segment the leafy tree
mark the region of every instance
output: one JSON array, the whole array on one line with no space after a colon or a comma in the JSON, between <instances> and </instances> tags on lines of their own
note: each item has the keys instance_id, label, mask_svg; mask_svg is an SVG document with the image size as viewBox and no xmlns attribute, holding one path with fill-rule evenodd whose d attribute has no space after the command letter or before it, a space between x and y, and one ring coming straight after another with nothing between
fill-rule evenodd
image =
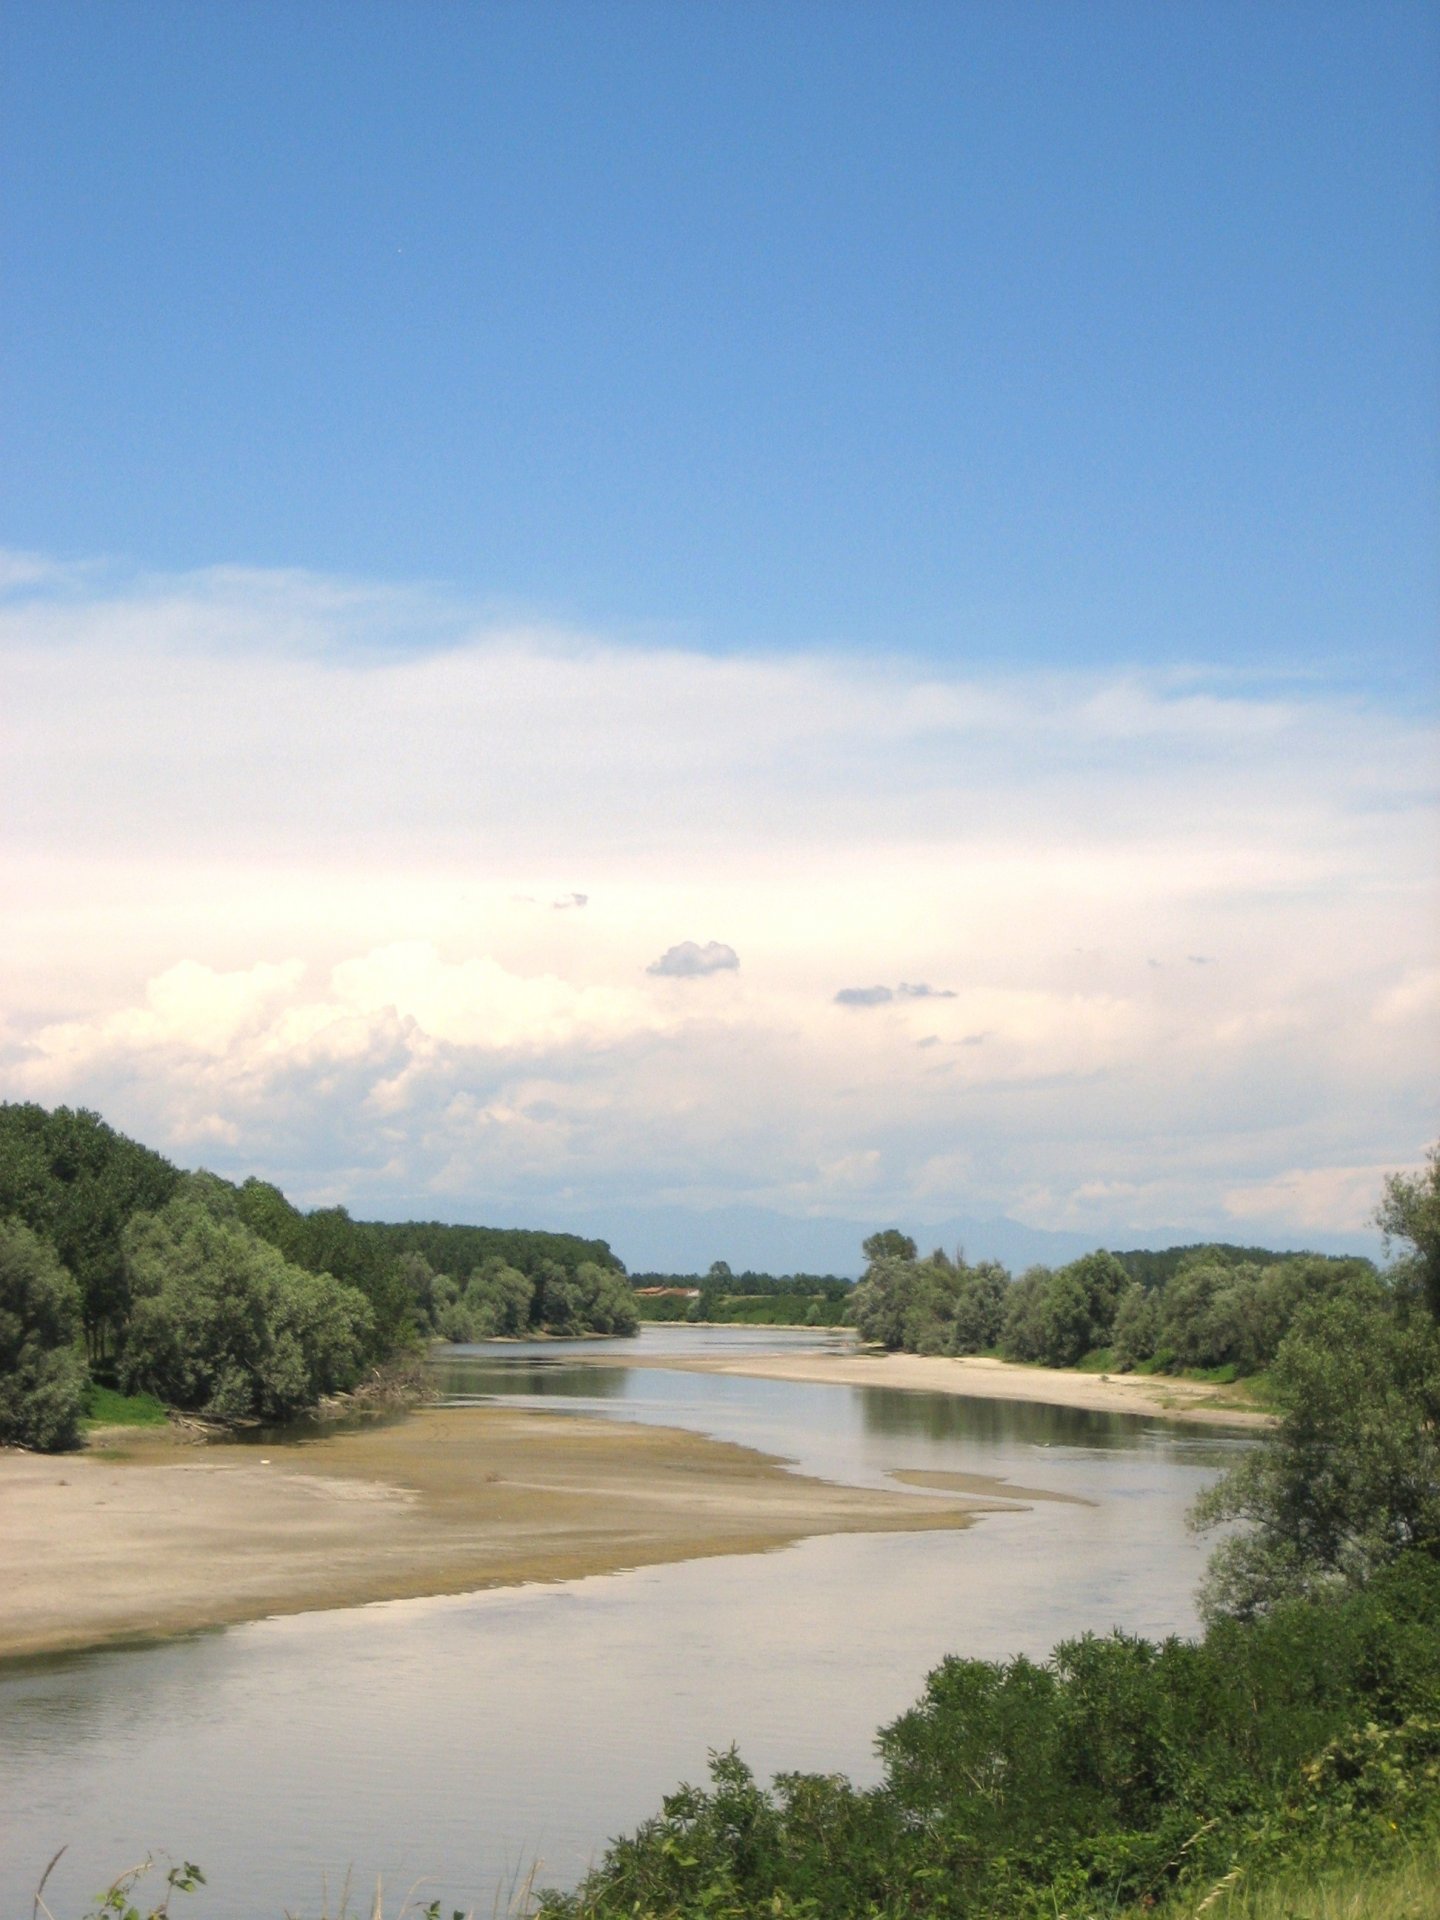
<instances>
[{"instance_id":1,"label":"leafy tree","mask_svg":"<svg viewBox=\"0 0 1440 1920\"><path fill-rule=\"evenodd\" d=\"M166 1159L110 1128L95 1112L61 1106L51 1111L29 1103L0 1105L0 1215L12 1214L52 1244L79 1286L85 1340L92 1364L103 1365L112 1357L123 1334L128 1307L127 1283L119 1244L124 1225L136 1211L161 1207L173 1192L180 1174Z\"/></svg>"},{"instance_id":2,"label":"leafy tree","mask_svg":"<svg viewBox=\"0 0 1440 1920\"><path fill-rule=\"evenodd\" d=\"M891 1259L913 1262L917 1256L916 1241L894 1228L878 1231L863 1241L862 1250L868 1263L873 1264L883 1259Z\"/></svg>"},{"instance_id":3,"label":"leafy tree","mask_svg":"<svg viewBox=\"0 0 1440 1920\"><path fill-rule=\"evenodd\" d=\"M1051 1269L1038 1265L1027 1269L1011 1287L1007 1300L1000 1341L1001 1349L1007 1358L1038 1363L1045 1358L1047 1342L1045 1302L1054 1275Z\"/></svg>"},{"instance_id":4,"label":"leafy tree","mask_svg":"<svg viewBox=\"0 0 1440 1920\"><path fill-rule=\"evenodd\" d=\"M851 1298L849 1313L862 1339L880 1344L890 1351L906 1349L916 1337L917 1313L925 1293L925 1277L912 1257L876 1251ZM885 1236L874 1236L865 1243L867 1250L884 1240Z\"/></svg>"},{"instance_id":5,"label":"leafy tree","mask_svg":"<svg viewBox=\"0 0 1440 1920\"><path fill-rule=\"evenodd\" d=\"M1433 1316L1440 1320L1440 1142L1429 1150L1425 1170L1418 1175L1394 1174L1388 1176L1375 1218L1389 1244L1397 1241L1411 1250L1401 1272L1418 1286Z\"/></svg>"},{"instance_id":6,"label":"leafy tree","mask_svg":"<svg viewBox=\"0 0 1440 1920\"><path fill-rule=\"evenodd\" d=\"M1208 1614L1252 1616L1287 1598L1363 1585L1377 1570L1410 1550L1440 1558L1440 1329L1424 1310L1406 1310L1405 1302L1341 1293L1306 1304L1278 1349L1270 1377L1280 1416L1277 1428L1196 1502L1195 1523L1204 1528L1229 1519L1249 1522L1248 1529L1221 1543L1212 1557L1203 1598Z\"/></svg>"},{"instance_id":7,"label":"leafy tree","mask_svg":"<svg viewBox=\"0 0 1440 1920\"><path fill-rule=\"evenodd\" d=\"M437 1283L436 1294L439 1303L435 1325L444 1339L462 1343L507 1336L522 1336L529 1328L535 1289L533 1281L497 1256L492 1256L473 1272L463 1291L447 1286L444 1299Z\"/></svg>"},{"instance_id":8,"label":"leafy tree","mask_svg":"<svg viewBox=\"0 0 1440 1920\"><path fill-rule=\"evenodd\" d=\"M1217 1314L1217 1306L1236 1283L1237 1274L1244 1276L1240 1284L1249 1284L1254 1278L1254 1269L1235 1269L1202 1257L1183 1267L1165 1287L1161 1298L1159 1344L1183 1368L1199 1368L1222 1364L1229 1356L1226 1330L1230 1324L1223 1313Z\"/></svg>"},{"instance_id":9,"label":"leafy tree","mask_svg":"<svg viewBox=\"0 0 1440 1920\"><path fill-rule=\"evenodd\" d=\"M1156 1295L1133 1281L1118 1301L1112 1332L1113 1362L1122 1371L1154 1356L1158 1342L1159 1315Z\"/></svg>"},{"instance_id":10,"label":"leafy tree","mask_svg":"<svg viewBox=\"0 0 1440 1920\"><path fill-rule=\"evenodd\" d=\"M1068 1266L1051 1276L1041 1298L1037 1320L1041 1344L1040 1359L1050 1367L1074 1367L1094 1343L1090 1296L1083 1280Z\"/></svg>"},{"instance_id":11,"label":"leafy tree","mask_svg":"<svg viewBox=\"0 0 1440 1920\"><path fill-rule=\"evenodd\" d=\"M123 1249L133 1305L120 1376L128 1391L149 1391L170 1403L220 1419L286 1419L331 1391L351 1385L373 1340L373 1322L365 1296L326 1273L314 1273L293 1264L244 1222L234 1190L210 1176L189 1176L162 1212L135 1216L124 1232Z\"/></svg>"},{"instance_id":12,"label":"leafy tree","mask_svg":"<svg viewBox=\"0 0 1440 1920\"><path fill-rule=\"evenodd\" d=\"M416 1252L404 1252L398 1258L396 1264L397 1271L409 1294L417 1330L430 1330L435 1324L435 1289L436 1274L423 1254Z\"/></svg>"},{"instance_id":13,"label":"leafy tree","mask_svg":"<svg viewBox=\"0 0 1440 1920\"><path fill-rule=\"evenodd\" d=\"M76 1346L81 1324L81 1301L76 1283L49 1246L18 1220L0 1220L0 1443L53 1451L77 1445L87 1372Z\"/></svg>"},{"instance_id":14,"label":"leafy tree","mask_svg":"<svg viewBox=\"0 0 1440 1920\"><path fill-rule=\"evenodd\" d=\"M999 1342L1011 1282L1009 1272L996 1262L983 1261L972 1267L961 1264L957 1272L951 1351L959 1355L989 1351Z\"/></svg>"},{"instance_id":15,"label":"leafy tree","mask_svg":"<svg viewBox=\"0 0 1440 1920\"><path fill-rule=\"evenodd\" d=\"M1106 1344L1110 1337L1119 1301L1129 1283L1129 1274L1114 1254L1102 1249L1082 1256L1063 1270L1079 1283L1085 1294L1089 1324L1086 1349Z\"/></svg>"},{"instance_id":16,"label":"leafy tree","mask_svg":"<svg viewBox=\"0 0 1440 1920\"><path fill-rule=\"evenodd\" d=\"M382 1360L414 1338L414 1293L399 1265L400 1248L392 1247L374 1225L353 1220L345 1208L336 1207L304 1212L294 1207L275 1186L251 1177L238 1190L239 1213L244 1223L296 1265L317 1273L326 1273L360 1292L369 1304L364 1361Z\"/></svg>"}]
</instances>

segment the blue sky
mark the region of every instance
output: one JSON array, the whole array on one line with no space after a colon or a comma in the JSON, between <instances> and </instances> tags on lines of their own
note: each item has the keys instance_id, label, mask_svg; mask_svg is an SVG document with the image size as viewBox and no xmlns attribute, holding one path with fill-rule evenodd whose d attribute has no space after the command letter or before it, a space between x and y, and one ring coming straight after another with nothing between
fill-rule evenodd
<instances>
[{"instance_id":1,"label":"blue sky","mask_svg":"<svg viewBox=\"0 0 1440 1920\"><path fill-rule=\"evenodd\" d=\"M718 649L814 645L995 661L1191 661L1432 681L1437 591L1437 14L1412 5L767 5L135 4L10 3L5 10L6 525L11 546L178 570L226 562L446 583L497 606Z\"/></svg>"},{"instance_id":2,"label":"blue sky","mask_svg":"<svg viewBox=\"0 0 1440 1920\"><path fill-rule=\"evenodd\" d=\"M0 780L12 932L0 969L0 1094L85 1101L170 1151L368 1210L609 1226L635 1265L690 1216L746 1218L759 1239L700 1254L764 1258L762 1219L858 1221L998 1218L1115 1243L1200 1231L1301 1242L1361 1233L1383 1169L1415 1160L1437 1126L1436 647L1440 594L1440 13L1420 5L988 5L104 4L11 0L1 15ZM692 948L734 963L679 973L656 963Z\"/></svg>"}]
</instances>

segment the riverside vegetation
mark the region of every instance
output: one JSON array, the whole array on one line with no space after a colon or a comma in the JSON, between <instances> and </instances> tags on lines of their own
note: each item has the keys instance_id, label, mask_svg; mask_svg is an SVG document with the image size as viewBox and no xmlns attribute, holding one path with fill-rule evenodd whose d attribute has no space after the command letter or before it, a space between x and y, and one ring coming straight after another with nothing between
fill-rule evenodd
<instances>
[{"instance_id":1,"label":"riverside vegetation","mask_svg":"<svg viewBox=\"0 0 1440 1920\"><path fill-rule=\"evenodd\" d=\"M1350 1265L1298 1288L1268 1364L1276 1423L1199 1502L1195 1524L1236 1523L1212 1556L1202 1596L1204 1637L1156 1644L1121 1633L1084 1635L1057 1648L1048 1662L947 1659L930 1677L920 1702L877 1736L885 1777L862 1790L840 1776L785 1775L763 1788L736 1752L714 1755L707 1785L681 1787L637 1833L616 1841L577 1891L537 1897L546 1920L1059 1920L1134 1920L1159 1914L1258 1920L1435 1920L1440 1882L1440 1156L1432 1152L1424 1175L1389 1179L1376 1217L1402 1255L1383 1274ZM945 1270L880 1237L868 1284L909 1266Z\"/></svg>"},{"instance_id":2,"label":"riverside vegetation","mask_svg":"<svg viewBox=\"0 0 1440 1920\"><path fill-rule=\"evenodd\" d=\"M735 1751L714 1756L706 1785L680 1787L636 1833L616 1841L576 1892L538 1895L542 1920L1063 1920L1435 1920L1440 1904L1440 1165L1433 1155L1425 1176L1388 1182L1381 1217L1403 1251L1380 1290L1322 1291L1300 1305L1272 1360L1276 1423L1201 1500L1195 1523L1243 1522L1213 1555L1203 1595L1204 1637L1156 1644L1122 1633L1088 1634L1059 1646L1048 1661L947 1659L930 1677L920 1701L877 1736L885 1777L863 1791L839 1775L787 1774L763 1788Z\"/></svg>"},{"instance_id":3,"label":"riverside vegetation","mask_svg":"<svg viewBox=\"0 0 1440 1920\"><path fill-rule=\"evenodd\" d=\"M1440 1906L1440 1160L1432 1153L1425 1176L1387 1181L1379 1221L1406 1252L1381 1281L1360 1274L1306 1290L1274 1348L1270 1377L1278 1424L1200 1501L1195 1523L1244 1522L1213 1554L1202 1598L1207 1630L1198 1643L1091 1634L1058 1647L1048 1662L949 1659L931 1675L920 1702L877 1737L886 1772L879 1787L861 1791L839 1776L785 1775L763 1789L735 1752L715 1756L707 1786L681 1788L638 1833L617 1842L577 1893L544 1896L546 1920L699 1920L699 1916L825 1916L825 1920L1110 1919L1149 1913L1432 1918Z\"/></svg>"},{"instance_id":4,"label":"riverside vegetation","mask_svg":"<svg viewBox=\"0 0 1440 1920\"><path fill-rule=\"evenodd\" d=\"M327 1396L399 1371L435 1336L451 1340L533 1332L631 1333L638 1323L630 1288L607 1244L567 1235L421 1223L360 1223L339 1207L301 1212L274 1186L252 1178L237 1186L207 1172L186 1173L85 1110L0 1104L0 1442L54 1451L76 1445L86 1415L144 1421L166 1405L220 1422L288 1420Z\"/></svg>"}]
</instances>

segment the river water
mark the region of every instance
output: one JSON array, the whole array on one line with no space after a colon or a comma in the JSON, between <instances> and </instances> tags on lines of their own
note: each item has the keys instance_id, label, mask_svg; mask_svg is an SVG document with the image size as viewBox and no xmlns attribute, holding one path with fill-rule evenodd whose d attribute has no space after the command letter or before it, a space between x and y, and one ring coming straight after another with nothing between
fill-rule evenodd
<instances>
[{"instance_id":1,"label":"river water","mask_svg":"<svg viewBox=\"0 0 1440 1920\"><path fill-rule=\"evenodd\" d=\"M201 1862L210 1887L176 1905L177 1920L248 1920L285 1913L336 1918L349 1876L351 1909L369 1914L379 1876L388 1920L409 1900L499 1914L537 1860L540 1884L571 1885L612 1836L636 1826L681 1779L703 1778L708 1751L735 1743L757 1772L836 1770L874 1780L873 1733L907 1707L944 1654L1045 1654L1058 1638L1117 1625L1154 1636L1191 1632L1203 1552L1183 1524L1187 1505L1244 1440L1165 1421L866 1387L817 1386L613 1364L624 1356L813 1349L838 1337L752 1329L648 1328L631 1344L555 1343L447 1349L438 1362L443 1390L455 1404L508 1403L683 1427L757 1447L831 1480L882 1487L896 1468L987 1474L1068 1497L950 1532L832 1536L760 1556L717 1558L567 1582L281 1618L164 1642L0 1666L0 1920L29 1914L37 1878L57 1846L68 1846L45 1893L59 1920L78 1913L114 1874L154 1850Z\"/></svg>"}]
</instances>

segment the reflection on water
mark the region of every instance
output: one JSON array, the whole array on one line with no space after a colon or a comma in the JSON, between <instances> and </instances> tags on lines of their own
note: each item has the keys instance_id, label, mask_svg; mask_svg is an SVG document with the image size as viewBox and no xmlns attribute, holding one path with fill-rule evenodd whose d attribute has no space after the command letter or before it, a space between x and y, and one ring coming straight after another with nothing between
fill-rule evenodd
<instances>
[{"instance_id":1,"label":"reflection on water","mask_svg":"<svg viewBox=\"0 0 1440 1920\"><path fill-rule=\"evenodd\" d=\"M629 1370L560 1359L521 1357L503 1360L477 1359L444 1353L433 1366L442 1401L456 1405L473 1404L499 1395L572 1400L625 1397Z\"/></svg>"},{"instance_id":2,"label":"reflection on water","mask_svg":"<svg viewBox=\"0 0 1440 1920\"><path fill-rule=\"evenodd\" d=\"M71 1844L46 1893L54 1912L82 1912L98 1886L153 1846L203 1862L212 1886L185 1907L200 1920L321 1910L324 1874L332 1913L348 1867L362 1908L383 1872L389 1913L423 1874L416 1898L487 1913L538 1854L551 1881L573 1881L610 1835L637 1824L680 1778L702 1775L707 1748L735 1741L760 1772L806 1767L873 1778L872 1733L913 1700L927 1671L948 1652L1044 1654L1058 1637L1116 1623L1149 1635L1190 1630L1202 1552L1183 1525L1186 1504L1239 1442L1208 1431L1010 1403L585 1364L583 1348L550 1344L450 1353L440 1365L447 1393L694 1428L761 1448L833 1478L884 1486L895 1467L987 1473L1097 1502L990 1516L965 1533L833 1536L767 1555L703 1561L567 1583L281 1619L142 1648L63 1657L11 1668L0 1681L0 1914L28 1911L35 1883L56 1846ZM677 1352L646 1333L639 1350Z\"/></svg>"}]
</instances>

